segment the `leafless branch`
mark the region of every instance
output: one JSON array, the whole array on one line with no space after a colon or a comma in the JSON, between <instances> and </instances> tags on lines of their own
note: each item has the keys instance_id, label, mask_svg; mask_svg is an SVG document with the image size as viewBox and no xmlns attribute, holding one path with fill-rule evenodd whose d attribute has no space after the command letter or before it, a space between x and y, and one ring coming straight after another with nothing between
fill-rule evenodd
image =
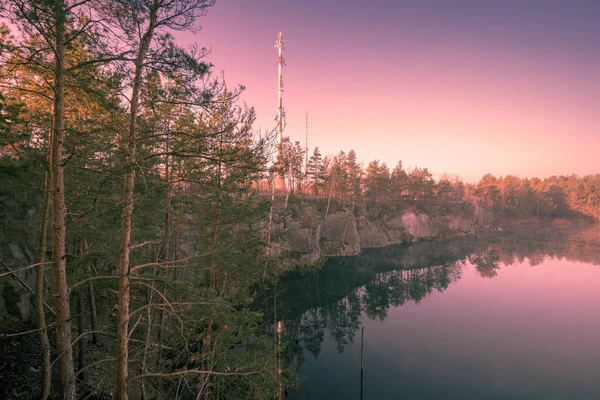
<instances>
[{"instance_id":1,"label":"leafless branch","mask_svg":"<svg viewBox=\"0 0 600 400\"><path fill-rule=\"evenodd\" d=\"M130 246L130 249L133 249L145 246L145 245L154 244L158 244L162 243L162 240L152 240L150 241L146 241L139 244L133 245Z\"/></svg>"},{"instance_id":2,"label":"leafless branch","mask_svg":"<svg viewBox=\"0 0 600 400\"><path fill-rule=\"evenodd\" d=\"M40 265L51 264L50 260L49 262L40 263L36 263L25 267L14 270L7 268L10 271L3 273L1 273L0 276L1 277L8 275L14 274L18 272L24 271L29 269L34 268ZM7 265L2 261L2 263L5 267Z\"/></svg>"},{"instance_id":3,"label":"leafless branch","mask_svg":"<svg viewBox=\"0 0 600 400\"><path fill-rule=\"evenodd\" d=\"M222 372L206 370L194 369L188 370L183 370L170 373L148 373L135 376L129 378L129 382L131 382L140 379L152 377L157 378L163 378L170 379L182 376L189 375L207 375L230 376L245 376L254 375L263 371L257 371L239 372L235 371L231 372Z\"/></svg>"},{"instance_id":4,"label":"leafless branch","mask_svg":"<svg viewBox=\"0 0 600 400\"><path fill-rule=\"evenodd\" d=\"M20 332L15 333L11 334L0 334L0 337L5 337L3 338L9 337L13 337L25 335L38 332L42 330L43 330L47 329L51 327L55 324L54 322L50 324L43 328L39 328L31 330Z\"/></svg>"}]
</instances>

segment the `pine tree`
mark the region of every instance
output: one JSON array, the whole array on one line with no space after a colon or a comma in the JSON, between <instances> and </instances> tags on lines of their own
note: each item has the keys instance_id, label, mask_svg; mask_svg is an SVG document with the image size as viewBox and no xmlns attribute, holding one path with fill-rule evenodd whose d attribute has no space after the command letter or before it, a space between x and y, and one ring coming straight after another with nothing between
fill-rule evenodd
<instances>
[{"instance_id":1,"label":"pine tree","mask_svg":"<svg viewBox=\"0 0 600 400\"><path fill-rule=\"evenodd\" d=\"M390 181L390 190L391 194L394 199L401 199L403 195L408 188L408 176L405 171L401 160L400 159L391 174Z\"/></svg>"},{"instance_id":2,"label":"pine tree","mask_svg":"<svg viewBox=\"0 0 600 400\"><path fill-rule=\"evenodd\" d=\"M356 154L354 150L350 150L346 158L345 165L345 171L348 181L348 189L350 193L350 197L354 200L356 198L361 195L362 170L362 166L358 163Z\"/></svg>"},{"instance_id":3,"label":"pine tree","mask_svg":"<svg viewBox=\"0 0 600 400\"><path fill-rule=\"evenodd\" d=\"M307 178L310 183L311 189L315 197L317 197L322 186L323 177L322 175L323 159L318 147L315 147L311 156L308 163L307 170Z\"/></svg>"}]
</instances>

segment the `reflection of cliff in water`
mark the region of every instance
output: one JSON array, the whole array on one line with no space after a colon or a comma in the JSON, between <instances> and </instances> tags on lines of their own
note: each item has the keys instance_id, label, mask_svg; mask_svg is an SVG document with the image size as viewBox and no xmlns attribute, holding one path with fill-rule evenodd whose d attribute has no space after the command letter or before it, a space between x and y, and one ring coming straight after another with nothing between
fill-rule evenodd
<instances>
[{"instance_id":1,"label":"reflection of cliff in water","mask_svg":"<svg viewBox=\"0 0 600 400\"><path fill-rule=\"evenodd\" d=\"M340 353L353 341L360 327L360 317L362 312L371 320L385 320L390 307L397 307L411 301L418 303L434 291L442 292L461 277L462 269L468 263L473 265L482 278L493 278L501 267L517 263L527 262L534 267L548 257L583 262L600 265L600 235L595 230L571 235L556 235L531 239L499 237L474 240L465 238L441 242L424 242L367 250L358 256L329 259L320 271L304 273L295 271L283 276L275 287L266 290L256 303L270 320L276 315L277 320L284 320L290 354L293 358L302 359L302 346L315 356L319 355L326 330L335 342ZM277 313L273 309L273 304L277 304ZM276 290L277 296L275 303L273 296Z\"/></svg>"}]
</instances>

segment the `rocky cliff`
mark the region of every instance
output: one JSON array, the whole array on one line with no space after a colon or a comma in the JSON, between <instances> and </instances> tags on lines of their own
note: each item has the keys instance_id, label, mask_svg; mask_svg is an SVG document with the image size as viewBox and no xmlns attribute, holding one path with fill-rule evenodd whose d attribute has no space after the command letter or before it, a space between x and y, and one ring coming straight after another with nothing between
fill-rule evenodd
<instances>
[{"instance_id":1,"label":"rocky cliff","mask_svg":"<svg viewBox=\"0 0 600 400\"><path fill-rule=\"evenodd\" d=\"M274 228L274 250L280 254L291 253L299 254L310 261L322 257L358 255L364 248L374 248L426 239L445 238L464 236L491 229L494 224L494 218L491 212L474 203L466 203L456 206L454 213L431 215L412 205L405 205L401 207L391 207L387 205L354 204L346 205L330 205L329 209L319 202L300 201L289 205L290 210Z\"/></svg>"}]
</instances>

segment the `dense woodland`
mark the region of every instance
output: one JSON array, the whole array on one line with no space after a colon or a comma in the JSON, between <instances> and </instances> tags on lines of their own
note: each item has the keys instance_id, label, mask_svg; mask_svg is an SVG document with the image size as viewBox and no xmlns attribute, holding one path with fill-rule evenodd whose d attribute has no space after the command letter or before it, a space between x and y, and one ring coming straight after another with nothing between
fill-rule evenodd
<instances>
[{"instance_id":1,"label":"dense woodland","mask_svg":"<svg viewBox=\"0 0 600 400\"><path fill-rule=\"evenodd\" d=\"M252 286L275 275L276 262L266 257L264 238L257 227L268 221L269 199L258 197L253 189L273 151L274 134L253 131L254 110L238 103L242 87L228 88L222 76L213 75L203 47L182 48L172 36L177 31L197 31L213 0L85 1L15 1L2 2L1 15L11 23L1 27L0 175L3 274L26 277L35 272L35 285L28 286L36 295L36 324L42 351L39 372L41 398L76 399L92 395L98 398L274 398L284 384L277 370L273 333L260 326L260 314L247 310ZM10 255L26 254L20 263Z\"/></svg>"},{"instance_id":2,"label":"dense woodland","mask_svg":"<svg viewBox=\"0 0 600 400\"><path fill-rule=\"evenodd\" d=\"M32 387L43 398L183 398L279 398L287 382L279 361L282 350L273 323L265 323L262 314L250 308L256 286L277 278L282 262L269 254L270 226L273 216L273 182L277 173L286 178L290 196L329 199L344 204L360 201L378 204L417 202L424 212L449 212L452 205L476 201L504 216L548 218L578 216L600 218L600 175L524 179L486 175L476 184L466 184L455 178L434 179L425 167L404 171L401 161L392 169L376 160L363 166L353 150L333 157L322 156L317 147L308 158L303 148L285 137L276 153L275 134L253 129L254 111L239 102L243 87L228 87L223 77L214 74L205 48L180 46L173 37L177 32L197 30L214 0L7 0L0 5L0 14L8 23L0 27L0 276L13 276L22 281L35 299L35 324L28 333L40 338L39 387Z\"/></svg>"},{"instance_id":3,"label":"dense woodland","mask_svg":"<svg viewBox=\"0 0 600 400\"><path fill-rule=\"evenodd\" d=\"M458 177L444 174L436 182L427 168L414 168L406 171L401 160L391 170L384 161L374 160L365 165L357 161L356 151L350 150L347 154L341 150L337 156L323 156L317 146L301 168L306 153L298 141L293 145L284 140L282 148L284 156L279 158L280 170L289 171L287 175L288 186L294 191L317 197L328 197L344 203L360 200L369 202L400 205L404 202L416 201L423 206L426 212L450 211L452 204L476 201L492 210L497 216L550 218L579 216L594 219L600 218L600 174L581 177L575 175L553 176L544 179L534 178L522 178L511 175L496 177L487 173L476 183L465 183Z\"/></svg>"}]
</instances>

